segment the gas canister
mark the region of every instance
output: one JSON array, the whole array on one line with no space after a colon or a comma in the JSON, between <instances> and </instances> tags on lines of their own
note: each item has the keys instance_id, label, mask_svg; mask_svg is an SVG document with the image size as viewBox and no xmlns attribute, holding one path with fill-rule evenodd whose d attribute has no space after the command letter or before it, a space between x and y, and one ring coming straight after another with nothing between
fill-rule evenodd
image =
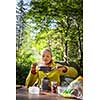
<instances>
[{"instance_id":1,"label":"gas canister","mask_svg":"<svg viewBox=\"0 0 100 100\"><path fill-rule=\"evenodd\" d=\"M48 77L44 77L41 81L41 90L46 90L50 91L51 89L50 84L49 86L50 82L50 81Z\"/></svg>"}]
</instances>

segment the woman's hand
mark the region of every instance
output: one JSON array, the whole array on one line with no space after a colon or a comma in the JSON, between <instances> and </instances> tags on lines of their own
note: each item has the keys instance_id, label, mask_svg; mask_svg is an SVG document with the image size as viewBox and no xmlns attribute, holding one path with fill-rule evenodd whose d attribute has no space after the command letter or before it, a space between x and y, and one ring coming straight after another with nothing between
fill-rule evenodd
<instances>
[{"instance_id":1,"label":"woman's hand","mask_svg":"<svg viewBox=\"0 0 100 100\"><path fill-rule=\"evenodd\" d=\"M67 73L67 68L63 66L59 65L60 66L56 66L56 69L65 73L66 71Z\"/></svg>"},{"instance_id":2,"label":"woman's hand","mask_svg":"<svg viewBox=\"0 0 100 100\"><path fill-rule=\"evenodd\" d=\"M32 74L36 74L36 69L37 63L33 63L31 66L31 72Z\"/></svg>"}]
</instances>

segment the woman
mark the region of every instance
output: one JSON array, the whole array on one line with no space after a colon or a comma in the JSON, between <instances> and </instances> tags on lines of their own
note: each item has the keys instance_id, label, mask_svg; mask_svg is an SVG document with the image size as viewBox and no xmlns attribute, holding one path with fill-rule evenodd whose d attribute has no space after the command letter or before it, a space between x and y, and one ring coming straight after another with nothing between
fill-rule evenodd
<instances>
[{"instance_id":1,"label":"woman","mask_svg":"<svg viewBox=\"0 0 100 100\"><path fill-rule=\"evenodd\" d=\"M31 69L26 79L26 83L25 84L27 87L32 86L38 84L36 85L41 86L41 80L45 77L46 77L51 81L56 81L59 86L60 84L60 77L62 74L66 76L69 76L75 78L78 74L77 70L75 68L66 66L58 65L53 62L52 58L52 54L50 50L48 49L43 49L41 53L41 59L40 63L34 63L31 65Z\"/></svg>"}]
</instances>

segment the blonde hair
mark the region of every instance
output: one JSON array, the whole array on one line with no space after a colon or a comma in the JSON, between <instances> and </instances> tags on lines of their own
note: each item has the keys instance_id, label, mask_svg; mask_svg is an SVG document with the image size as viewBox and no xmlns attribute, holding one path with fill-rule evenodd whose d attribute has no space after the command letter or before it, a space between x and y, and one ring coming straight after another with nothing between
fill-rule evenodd
<instances>
[{"instance_id":1,"label":"blonde hair","mask_svg":"<svg viewBox=\"0 0 100 100\"><path fill-rule=\"evenodd\" d=\"M50 49L49 48L45 48L41 51L41 55L44 51L48 51L52 57L52 53Z\"/></svg>"}]
</instances>

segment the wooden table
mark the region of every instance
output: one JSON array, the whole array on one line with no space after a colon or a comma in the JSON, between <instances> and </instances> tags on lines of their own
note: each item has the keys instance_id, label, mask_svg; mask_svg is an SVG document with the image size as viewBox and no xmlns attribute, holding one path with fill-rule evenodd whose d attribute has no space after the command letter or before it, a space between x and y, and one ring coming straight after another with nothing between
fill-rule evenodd
<instances>
[{"instance_id":1,"label":"wooden table","mask_svg":"<svg viewBox=\"0 0 100 100\"><path fill-rule=\"evenodd\" d=\"M57 94L53 93L48 93L42 92L38 95L28 93L27 88L23 87L16 89L16 100L78 100L80 99L72 98L65 98Z\"/></svg>"}]
</instances>

